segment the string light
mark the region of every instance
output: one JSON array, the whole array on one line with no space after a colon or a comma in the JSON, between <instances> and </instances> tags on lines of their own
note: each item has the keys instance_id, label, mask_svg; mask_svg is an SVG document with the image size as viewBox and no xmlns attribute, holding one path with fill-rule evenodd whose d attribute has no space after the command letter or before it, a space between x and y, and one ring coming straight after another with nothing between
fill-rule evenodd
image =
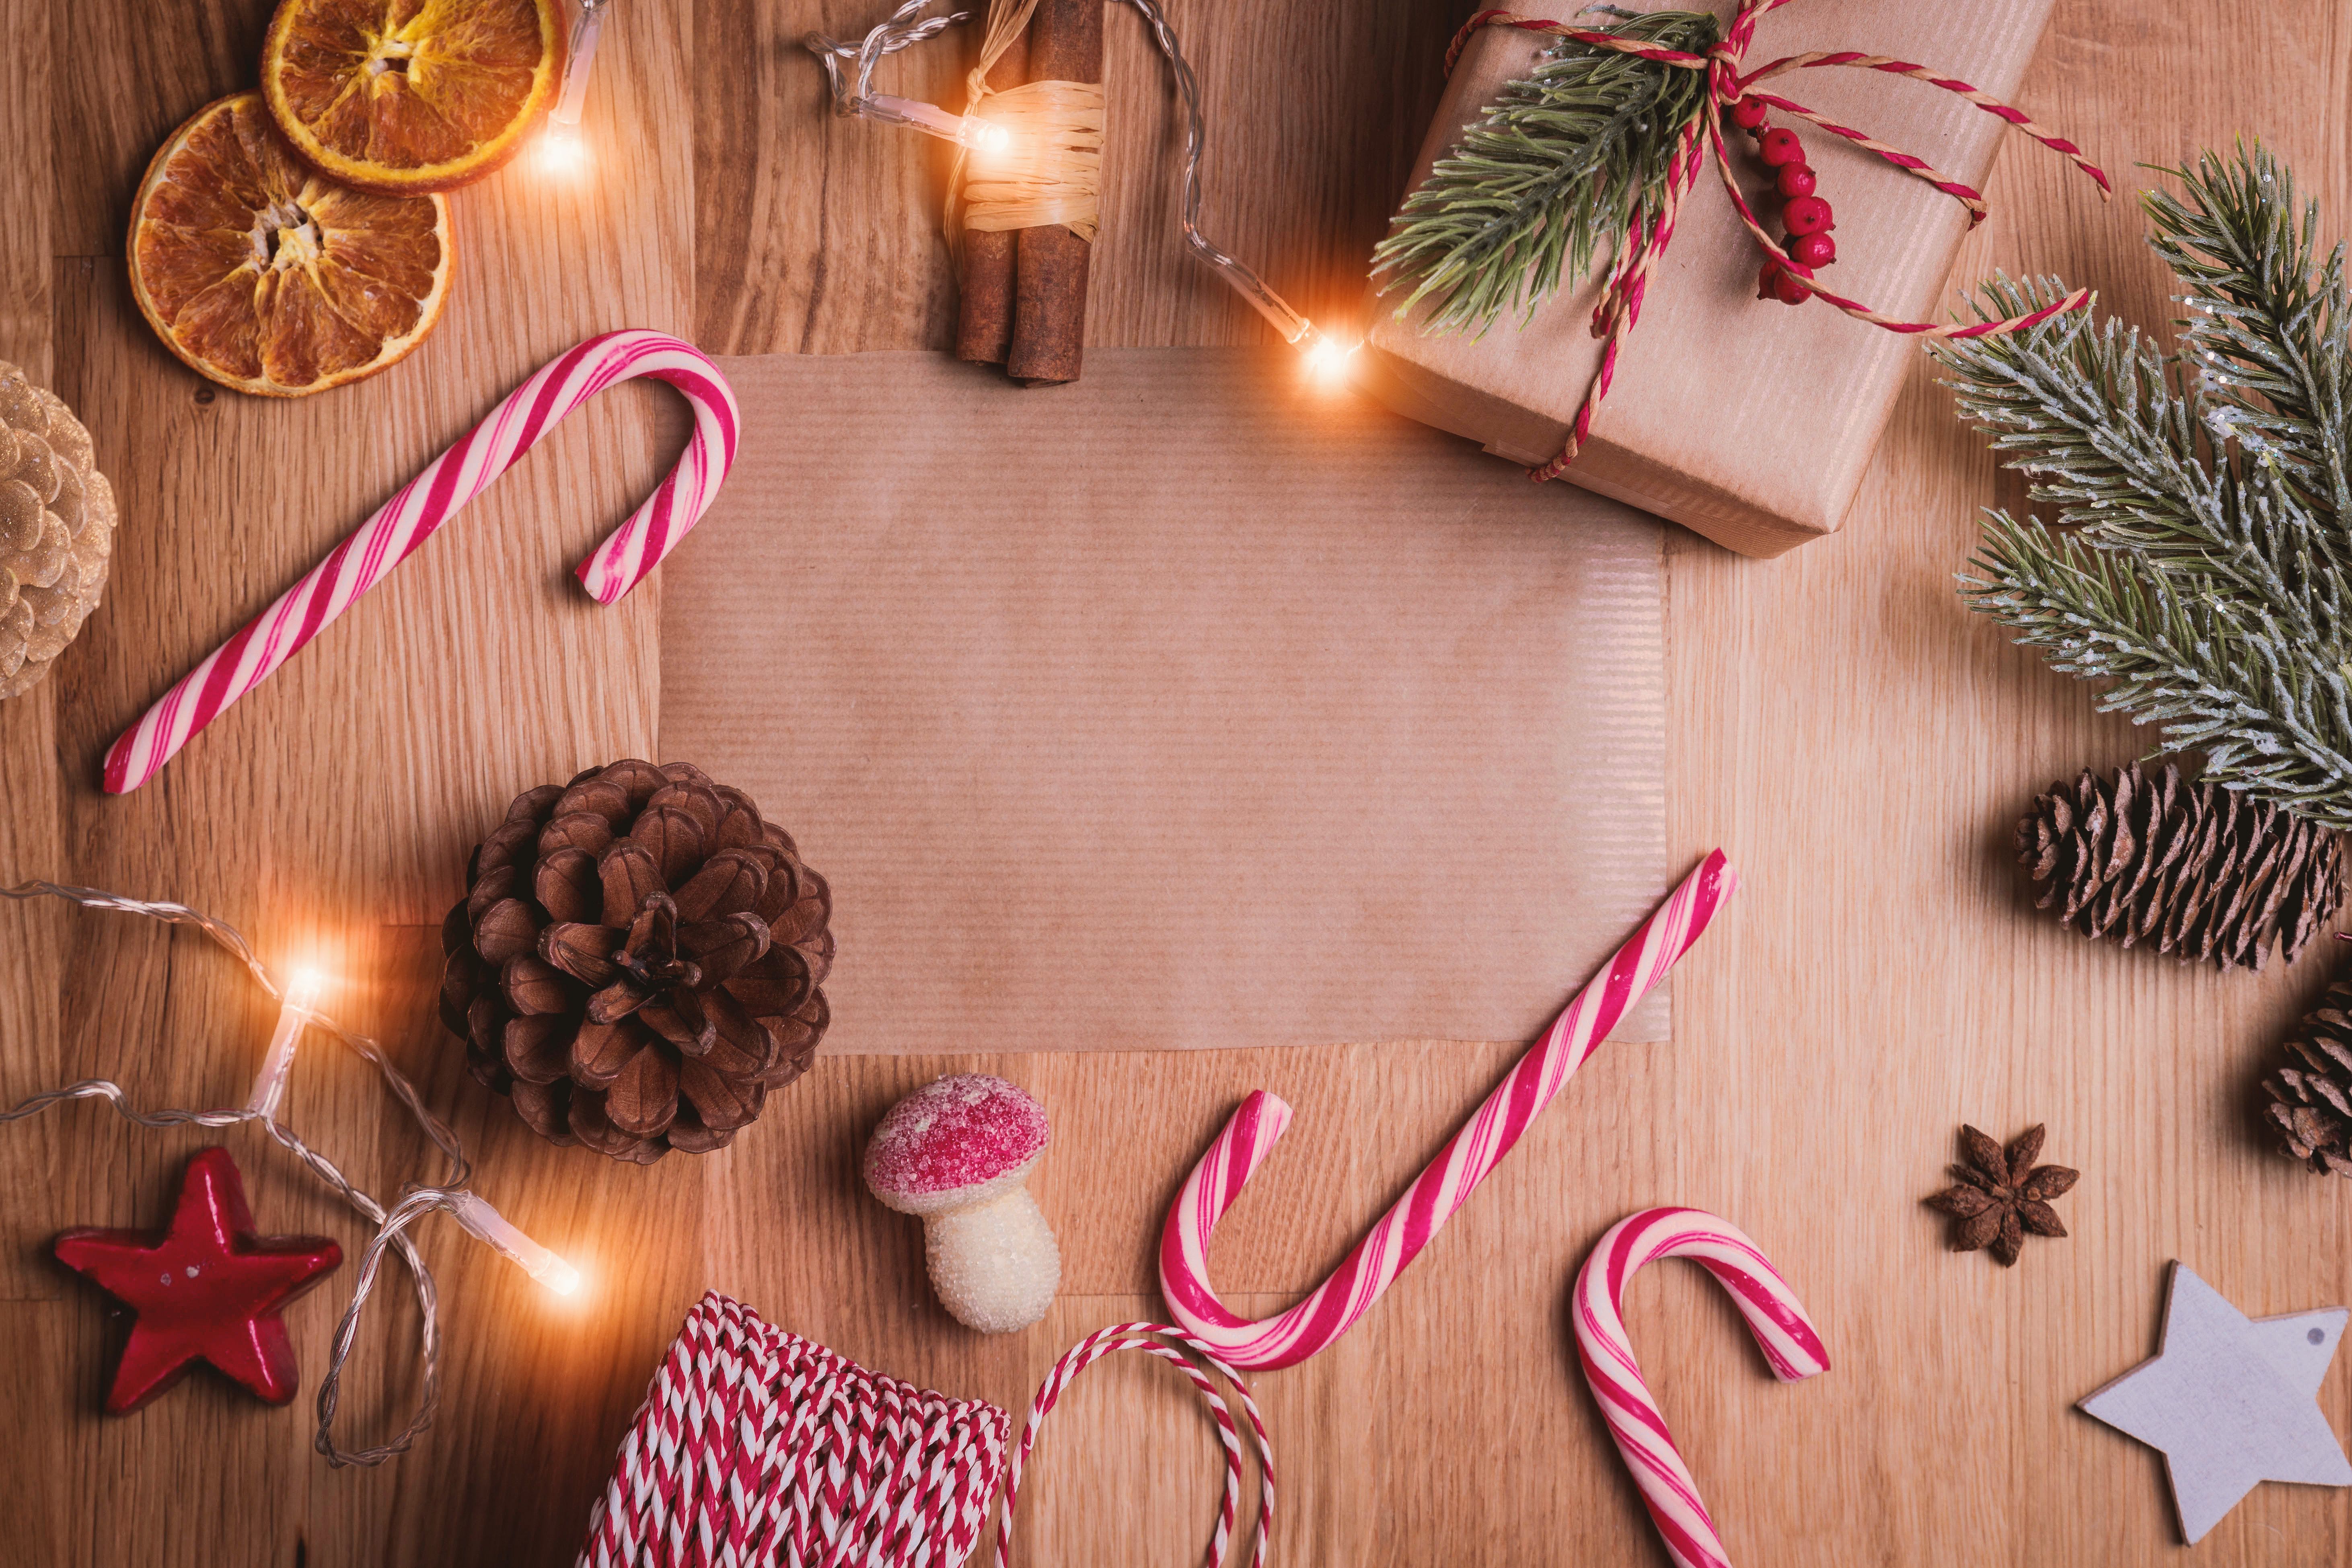
<instances>
[{"instance_id":1,"label":"string light","mask_svg":"<svg viewBox=\"0 0 2352 1568\"><path fill-rule=\"evenodd\" d=\"M1358 343L1344 347L1310 327L1310 340L1303 349L1307 371L1316 381L1327 385L1344 384L1352 375L1354 356L1361 345Z\"/></svg>"},{"instance_id":2,"label":"string light","mask_svg":"<svg viewBox=\"0 0 2352 1568\"><path fill-rule=\"evenodd\" d=\"M1327 335L1244 263L1207 238L1200 226L1206 126L1198 79L1159 0L1126 0L1142 18L1169 68L1185 114L1180 220L1185 245L1266 320L1285 342L1300 352L1311 378L1328 385L1348 381L1360 342L1341 344ZM971 137L1003 130L970 115L959 116L935 106L872 92L871 79L878 60L971 19L967 11L924 17L930 0L907 0L855 45L813 32L803 42L824 68L835 113L897 124L980 150L1003 150L1010 137L992 147Z\"/></svg>"},{"instance_id":3,"label":"string light","mask_svg":"<svg viewBox=\"0 0 2352 1568\"><path fill-rule=\"evenodd\" d=\"M406 1451L429 1426L439 1401L439 1337L436 1286L408 1230L425 1214L442 1212L557 1295L570 1295L579 1288L581 1275L570 1264L521 1232L468 1186L473 1169L456 1133L425 1106L415 1086L371 1038L348 1031L313 1006L323 978L314 970L299 970L281 984L235 928L178 903L136 900L92 889L34 880L0 889L0 897L20 901L50 896L92 909L129 913L197 928L242 963L257 984L281 1004L278 1023L246 1107L239 1110L134 1110L119 1083L89 1079L31 1096L0 1113L0 1122L16 1121L68 1100L101 1100L135 1125L158 1129L192 1125L215 1129L254 1124L297 1157L318 1179L379 1229L362 1253L354 1290L337 1328L320 1391L314 1447L334 1466L374 1466ZM411 1186L390 1210L348 1179L333 1163L305 1142L277 1116L299 1041L307 1028L322 1030L372 1066L447 1163L440 1186ZM342 1450L331 1439L341 1372L351 1352L359 1319L388 1250L397 1251L413 1281L420 1312L419 1346L423 1370L416 1409L406 1426L388 1443L358 1450Z\"/></svg>"},{"instance_id":4,"label":"string light","mask_svg":"<svg viewBox=\"0 0 2352 1568\"><path fill-rule=\"evenodd\" d=\"M273 1118L282 1099L300 1033L310 1018L322 980L316 970L306 968L295 971L287 985L279 1016L246 1110L264 1119Z\"/></svg>"},{"instance_id":5,"label":"string light","mask_svg":"<svg viewBox=\"0 0 2352 1568\"><path fill-rule=\"evenodd\" d=\"M581 1282L581 1275L572 1265L520 1231L477 1194L467 1191L455 1194L446 1207L460 1226L525 1270L530 1276L560 1296L573 1295Z\"/></svg>"},{"instance_id":6,"label":"string light","mask_svg":"<svg viewBox=\"0 0 2352 1568\"><path fill-rule=\"evenodd\" d=\"M550 125L542 133L532 154L535 162L544 172L562 176L574 176L584 169L590 160L585 142L574 128Z\"/></svg>"},{"instance_id":7,"label":"string light","mask_svg":"<svg viewBox=\"0 0 2352 1568\"><path fill-rule=\"evenodd\" d=\"M598 43L611 0L580 0L580 12L570 36L566 62L555 103L535 154L541 167L556 174L573 174L585 167L590 155L579 130Z\"/></svg>"},{"instance_id":8,"label":"string light","mask_svg":"<svg viewBox=\"0 0 2352 1568\"><path fill-rule=\"evenodd\" d=\"M864 100L867 115L897 123L981 153L1000 153L1011 146L1012 135L1005 128L971 114L956 115L929 103L877 93Z\"/></svg>"},{"instance_id":9,"label":"string light","mask_svg":"<svg viewBox=\"0 0 2352 1568\"><path fill-rule=\"evenodd\" d=\"M904 0L892 14L855 46L814 31L804 36L803 45L816 56L824 71L836 114L844 116L862 115L892 123L914 124L903 111L910 100L887 98L878 103L872 89L872 74L880 59L971 19L968 12L959 12L934 17L922 17L931 0ZM955 119L941 109L933 110L944 118ZM845 61L855 69L845 71Z\"/></svg>"}]
</instances>

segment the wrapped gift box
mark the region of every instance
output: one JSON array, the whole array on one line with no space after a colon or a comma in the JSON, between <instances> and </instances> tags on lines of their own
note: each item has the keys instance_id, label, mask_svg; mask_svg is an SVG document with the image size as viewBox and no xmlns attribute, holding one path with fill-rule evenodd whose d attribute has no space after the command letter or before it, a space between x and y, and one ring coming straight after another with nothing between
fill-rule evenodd
<instances>
[{"instance_id":1,"label":"wrapped gift box","mask_svg":"<svg viewBox=\"0 0 2352 1568\"><path fill-rule=\"evenodd\" d=\"M1794 308L1755 299L1762 252L1742 226L1710 166L1688 197L1586 445L1562 479L1687 526L1743 554L1773 555L1838 528L1892 408L1917 341L1850 318L1817 300ZM1555 457L1601 358L1589 324L1602 280L1597 275L1544 302L1527 321L1508 313L1481 336L1423 331L1420 318L1395 319L1395 299L1372 300L1359 383L1403 415L1482 443L1492 454L1533 467ZM1934 320L1968 216L1959 203L1869 153L1777 111L1773 122L1797 127L1837 217L1838 259L1822 277L1837 292L1906 320ZM1812 49L1856 49L1916 62L2010 100L2045 24L2051 0L1951 0L1933 5L1886 5L1880 0L1801 0L1761 18L1747 67ZM1956 95L1872 70L1816 68L1779 76L1765 89L1924 159L1941 173L1979 190L2006 126ZM1531 74L1550 37L1488 26L1466 45L1416 163L1412 189L1508 82ZM1780 232L1752 141L1732 130L1733 166L1768 232ZM1527 0L1517 14L1571 21L1584 0Z\"/></svg>"}]
</instances>

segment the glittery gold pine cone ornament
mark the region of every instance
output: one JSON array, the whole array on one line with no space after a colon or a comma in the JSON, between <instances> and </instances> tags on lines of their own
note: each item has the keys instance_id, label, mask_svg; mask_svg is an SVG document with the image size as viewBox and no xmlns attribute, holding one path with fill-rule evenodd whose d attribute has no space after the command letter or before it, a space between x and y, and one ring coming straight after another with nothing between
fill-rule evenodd
<instances>
[{"instance_id":1,"label":"glittery gold pine cone ornament","mask_svg":"<svg viewBox=\"0 0 2352 1568\"><path fill-rule=\"evenodd\" d=\"M2085 769L2073 786L2055 783L2019 821L2014 837L2018 857L2040 889L2036 903L2081 933L2095 939L2112 935L2126 948L2143 942L2187 960L2213 962L2222 969L2263 969L2274 945L2291 963L2336 912L2343 899L2341 835L2271 805L2205 782L2185 783L2177 764L2168 763L2159 775L2130 764L2108 781Z\"/></svg>"},{"instance_id":2,"label":"glittery gold pine cone ornament","mask_svg":"<svg viewBox=\"0 0 2352 1568\"><path fill-rule=\"evenodd\" d=\"M467 896L445 921L441 1017L466 1040L469 1068L478 1080L508 1096L527 1124L557 1144L582 1143L616 1159L649 1163L674 1149L702 1153L723 1146L761 1113L768 1092L794 1081L810 1065L830 1016L821 986L834 954L828 884L801 861L793 840L741 792L715 783L692 765L625 760L518 796L501 825L473 852Z\"/></svg>"},{"instance_id":3,"label":"glittery gold pine cone ornament","mask_svg":"<svg viewBox=\"0 0 2352 1568\"><path fill-rule=\"evenodd\" d=\"M39 682L98 604L108 574L117 510L110 484L95 468L91 437L59 398L31 383L17 366L0 361L0 699L16 696Z\"/></svg>"}]
</instances>

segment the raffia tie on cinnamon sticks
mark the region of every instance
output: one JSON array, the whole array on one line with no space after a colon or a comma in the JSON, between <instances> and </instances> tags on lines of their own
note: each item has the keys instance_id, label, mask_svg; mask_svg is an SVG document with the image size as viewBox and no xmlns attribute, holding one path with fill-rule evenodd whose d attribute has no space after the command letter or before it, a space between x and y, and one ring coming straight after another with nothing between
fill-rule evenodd
<instances>
[{"instance_id":1,"label":"raffia tie on cinnamon sticks","mask_svg":"<svg viewBox=\"0 0 2352 1568\"><path fill-rule=\"evenodd\" d=\"M970 232L1003 232L1058 224L1089 243L1098 233L1100 163L1106 121L1101 84L1044 80L990 94L985 119L1010 134L1009 148L971 155L961 192L961 229Z\"/></svg>"},{"instance_id":2,"label":"raffia tie on cinnamon sticks","mask_svg":"<svg viewBox=\"0 0 2352 1568\"><path fill-rule=\"evenodd\" d=\"M950 244L958 248L962 302L957 353L967 361L1006 363L1009 374L1034 385L1074 381L1079 374L1091 247L1099 227L1100 165L1105 127L1102 74L1102 0L995 0L979 58L968 78L968 112L1007 133L1003 149L959 153L943 221Z\"/></svg>"}]
</instances>

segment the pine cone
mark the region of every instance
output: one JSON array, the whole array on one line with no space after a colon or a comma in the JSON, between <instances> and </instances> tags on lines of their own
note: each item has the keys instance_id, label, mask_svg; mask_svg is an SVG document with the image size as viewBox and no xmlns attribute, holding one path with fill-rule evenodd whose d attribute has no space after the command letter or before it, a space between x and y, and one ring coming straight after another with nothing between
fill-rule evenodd
<instances>
[{"instance_id":1,"label":"pine cone","mask_svg":"<svg viewBox=\"0 0 2352 1568\"><path fill-rule=\"evenodd\" d=\"M467 1042L468 1067L480 1082L509 1096L527 1124L559 1145L578 1142L614 1158L650 1164L673 1148L699 1153L722 1147L761 1113L768 1090L791 1083L808 1068L830 1016L821 987L835 952L827 882L801 862L791 837L762 819L754 802L688 764L626 760L522 794L469 862L467 896L445 921L441 1018Z\"/></svg>"},{"instance_id":2,"label":"pine cone","mask_svg":"<svg viewBox=\"0 0 2352 1568\"><path fill-rule=\"evenodd\" d=\"M2302 1019L2297 1037L2287 1044L2288 1062L2262 1083L2269 1101L2263 1113L2289 1153L2320 1173L2352 1175L2352 976L2342 966L2317 1008Z\"/></svg>"},{"instance_id":3,"label":"pine cone","mask_svg":"<svg viewBox=\"0 0 2352 1568\"><path fill-rule=\"evenodd\" d=\"M2019 860L2044 888L2036 907L2058 907L2060 921L2093 939L2116 932L2125 947L2153 938L2159 950L2189 960L2212 960L2223 970L2263 967L2275 942L2292 963L2340 907L2342 847L2337 833L2210 783L2184 784L2177 764L2167 763L2160 779L2145 774L2137 763L2122 769L2110 784L2085 769L2072 789L2056 783L2019 823L2015 839Z\"/></svg>"},{"instance_id":4,"label":"pine cone","mask_svg":"<svg viewBox=\"0 0 2352 1568\"><path fill-rule=\"evenodd\" d=\"M98 604L109 571L116 510L110 484L95 468L91 438L59 398L30 383L17 367L0 360L0 700L16 695L39 682Z\"/></svg>"}]
</instances>

